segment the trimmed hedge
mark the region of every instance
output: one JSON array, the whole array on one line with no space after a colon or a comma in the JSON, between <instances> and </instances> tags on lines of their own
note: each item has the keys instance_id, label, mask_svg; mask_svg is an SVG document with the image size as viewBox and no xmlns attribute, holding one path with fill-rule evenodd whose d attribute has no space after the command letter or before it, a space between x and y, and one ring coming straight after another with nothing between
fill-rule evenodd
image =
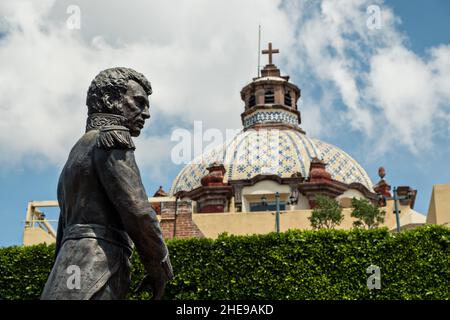
<instances>
[{"instance_id":1,"label":"trimmed hedge","mask_svg":"<svg viewBox=\"0 0 450 320\"><path fill-rule=\"evenodd\" d=\"M176 277L167 286L165 299L450 299L450 229L442 226L424 226L395 235L386 229L366 230L357 229L349 230L290 231L280 234L272 233L267 235L237 236L222 235L217 240L203 239L171 240L168 244ZM12 247L0 249L0 299L35 299L39 297L53 263L54 246L39 245L31 247ZM381 289L368 290L366 269L371 265L381 268ZM136 287L144 272L138 257L133 255L132 289ZM130 293L129 299L148 299L148 292L137 295Z\"/></svg>"}]
</instances>

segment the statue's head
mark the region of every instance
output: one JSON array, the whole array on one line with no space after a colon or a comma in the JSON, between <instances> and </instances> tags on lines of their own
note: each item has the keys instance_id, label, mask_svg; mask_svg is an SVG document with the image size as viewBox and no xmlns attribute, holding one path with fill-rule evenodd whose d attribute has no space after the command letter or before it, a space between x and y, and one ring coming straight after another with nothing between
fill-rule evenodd
<instances>
[{"instance_id":1,"label":"statue's head","mask_svg":"<svg viewBox=\"0 0 450 320\"><path fill-rule=\"evenodd\" d=\"M122 116L126 118L126 125L130 131L131 135L137 137L142 129L146 119L150 118L148 97L152 92L151 84L142 74L128 68L120 67L103 70L93 80L88 90L86 103L88 108L88 115L95 113L108 113Z\"/></svg>"}]
</instances>

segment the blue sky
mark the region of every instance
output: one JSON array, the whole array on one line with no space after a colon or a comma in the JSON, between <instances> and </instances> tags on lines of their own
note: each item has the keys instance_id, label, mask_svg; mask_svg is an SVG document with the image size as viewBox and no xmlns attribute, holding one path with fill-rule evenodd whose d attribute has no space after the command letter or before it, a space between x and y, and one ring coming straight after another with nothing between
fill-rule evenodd
<instances>
[{"instance_id":1,"label":"blue sky","mask_svg":"<svg viewBox=\"0 0 450 320\"><path fill-rule=\"evenodd\" d=\"M274 59L284 73L303 90L300 105L304 127L308 135L336 145L354 157L367 171L373 182L378 182L377 169L382 164L387 170L386 179L393 185L408 185L419 190L415 210L426 214L433 184L450 183L450 171L447 164L450 157L450 30L450 1L380 1L346 0L337 5L331 1L232 1L216 2L213 7L208 1L194 1L190 5L179 3L175 13L171 4L137 0L124 7L119 4L83 1L31 1L6 1L0 5L0 181L1 218L0 246L20 245L22 240L23 223L28 200L56 200L56 186L59 173L70 149L83 130L86 109L84 104L85 94L90 81L101 69L117 65L132 67L148 76L155 89L151 97L152 117L141 137L136 140L136 155L149 196L161 185L167 190L181 167L170 162L170 150L176 144L169 139L174 128L192 129L194 120L203 121L203 128L239 128L242 109L238 91L256 75L257 24L262 24L262 43L272 42L282 51ZM366 7L374 3L380 7L383 26L378 30L366 30ZM81 12L81 29L67 28L67 7L76 4ZM46 210L47 216L57 218L57 210Z\"/></svg>"}]
</instances>

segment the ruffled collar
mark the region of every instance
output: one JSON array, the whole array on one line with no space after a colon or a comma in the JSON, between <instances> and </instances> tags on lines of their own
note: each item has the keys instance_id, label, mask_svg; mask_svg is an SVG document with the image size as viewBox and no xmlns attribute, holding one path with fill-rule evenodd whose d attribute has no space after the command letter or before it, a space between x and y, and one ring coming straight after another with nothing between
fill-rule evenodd
<instances>
[{"instance_id":1,"label":"ruffled collar","mask_svg":"<svg viewBox=\"0 0 450 320\"><path fill-rule=\"evenodd\" d=\"M86 126L86 132L91 130L98 129L106 127L115 126L121 126L126 127L127 120L124 116L112 114L104 113L94 113L90 115L89 115L87 119Z\"/></svg>"}]
</instances>

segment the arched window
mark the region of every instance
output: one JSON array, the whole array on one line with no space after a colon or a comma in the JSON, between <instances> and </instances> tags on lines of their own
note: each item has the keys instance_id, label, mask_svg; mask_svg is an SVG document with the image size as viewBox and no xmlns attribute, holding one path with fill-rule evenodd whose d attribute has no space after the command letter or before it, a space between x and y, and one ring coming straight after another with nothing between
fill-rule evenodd
<instances>
[{"instance_id":1,"label":"arched window","mask_svg":"<svg viewBox=\"0 0 450 320\"><path fill-rule=\"evenodd\" d=\"M267 89L265 92L265 103L267 104L271 104L275 102L275 98L273 89Z\"/></svg>"},{"instance_id":2,"label":"arched window","mask_svg":"<svg viewBox=\"0 0 450 320\"><path fill-rule=\"evenodd\" d=\"M256 105L256 98L254 94L252 94L249 98L248 103L248 107L252 107Z\"/></svg>"},{"instance_id":3,"label":"arched window","mask_svg":"<svg viewBox=\"0 0 450 320\"><path fill-rule=\"evenodd\" d=\"M292 100L291 96L289 92L286 92L284 96L284 104L290 107L292 106Z\"/></svg>"}]
</instances>

